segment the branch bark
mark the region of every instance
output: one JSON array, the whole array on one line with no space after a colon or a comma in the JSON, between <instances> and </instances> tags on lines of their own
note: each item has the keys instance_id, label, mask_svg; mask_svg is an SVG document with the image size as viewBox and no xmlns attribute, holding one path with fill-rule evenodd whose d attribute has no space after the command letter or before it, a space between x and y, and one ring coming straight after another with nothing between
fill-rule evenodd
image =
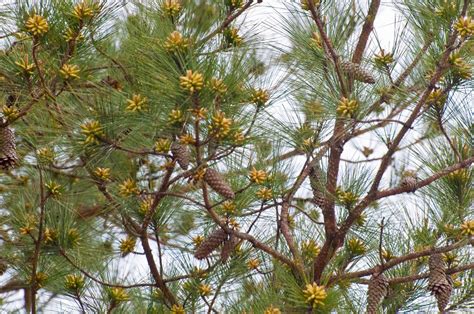
<instances>
[{"instance_id":1,"label":"branch bark","mask_svg":"<svg viewBox=\"0 0 474 314\"><path fill-rule=\"evenodd\" d=\"M370 5L362 30L362 31L355 49L352 60L353 63L360 63L362 59L364 52L368 42L369 37L373 29L374 21L380 6L381 0L373 0Z\"/></svg>"},{"instance_id":2,"label":"branch bark","mask_svg":"<svg viewBox=\"0 0 474 314\"><path fill-rule=\"evenodd\" d=\"M381 272L391 268L399 264L415 259L422 257L431 255L435 253L445 253L464 246L467 244L474 245L474 238L462 240L450 245L442 247L437 248L433 248L407 254L403 256L394 258L382 265L378 265L365 270L358 271L356 272L348 273L331 278L330 282L333 282L341 280L357 278L362 277L369 276L377 272Z\"/></svg>"}]
</instances>

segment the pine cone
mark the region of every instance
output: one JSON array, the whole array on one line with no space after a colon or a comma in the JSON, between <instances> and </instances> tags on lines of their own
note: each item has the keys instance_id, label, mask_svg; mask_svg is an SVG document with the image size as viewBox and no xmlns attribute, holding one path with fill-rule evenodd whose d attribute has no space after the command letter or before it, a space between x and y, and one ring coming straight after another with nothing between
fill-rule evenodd
<instances>
[{"instance_id":1,"label":"pine cone","mask_svg":"<svg viewBox=\"0 0 474 314\"><path fill-rule=\"evenodd\" d=\"M233 191L230 186L216 170L207 167L204 177L205 182L213 189L219 194L225 197L226 198L231 198L231 199L235 197L235 195Z\"/></svg>"},{"instance_id":2,"label":"pine cone","mask_svg":"<svg viewBox=\"0 0 474 314\"><path fill-rule=\"evenodd\" d=\"M194 255L197 259L203 259L207 257L225 241L227 240L228 236L226 232L221 228L219 228L215 230L199 245Z\"/></svg>"},{"instance_id":3,"label":"pine cone","mask_svg":"<svg viewBox=\"0 0 474 314\"><path fill-rule=\"evenodd\" d=\"M14 131L8 127L4 127L0 129L0 146L1 150L0 155L0 168L7 170L14 166L18 159L16 151L15 138Z\"/></svg>"},{"instance_id":4,"label":"pine cone","mask_svg":"<svg viewBox=\"0 0 474 314\"><path fill-rule=\"evenodd\" d=\"M320 190L324 187L326 182L323 179L324 175L321 169L318 165L315 165L311 168L309 176L310 181L310 185L313 191Z\"/></svg>"},{"instance_id":5,"label":"pine cone","mask_svg":"<svg viewBox=\"0 0 474 314\"><path fill-rule=\"evenodd\" d=\"M325 183L323 180L323 175L322 171L318 165L314 165L311 169L309 176L310 181L310 185L313 192L313 203L322 208L324 207L327 202L327 200L325 194L321 191L326 188L325 187Z\"/></svg>"},{"instance_id":6,"label":"pine cone","mask_svg":"<svg viewBox=\"0 0 474 314\"><path fill-rule=\"evenodd\" d=\"M175 158L179 165L183 170L187 170L189 166L190 160L190 155L188 150L186 146L175 142L171 145L170 149L173 156Z\"/></svg>"},{"instance_id":7,"label":"pine cone","mask_svg":"<svg viewBox=\"0 0 474 314\"><path fill-rule=\"evenodd\" d=\"M75 209L76 216L81 219L86 219L97 216L101 212L102 206L98 205L91 206L79 205L79 207Z\"/></svg>"},{"instance_id":8,"label":"pine cone","mask_svg":"<svg viewBox=\"0 0 474 314\"><path fill-rule=\"evenodd\" d=\"M323 209L327 202L327 200L325 196L322 192L316 191L314 191L313 194L314 195L313 199L313 203Z\"/></svg>"},{"instance_id":9,"label":"pine cone","mask_svg":"<svg viewBox=\"0 0 474 314\"><path fill-rule=\"evenodd\" d=\"M372 75L362 68L361 68L359 64L353 63L348 61L344 61L340 63L342 71L350 75L356 80L367 83L372 84L376 83Z\"/></svg>"},{"instance_id":10,"label":"pine cone","mask_svg":"<svg viewBox=\"0 0 474 314\"><path fill-rule=\"evenodd\" d=\"M452 280L447 276L445 271L446 267L443 257L440 253L435 253L430 256L429 262L429 266L430 274L428 280L428 288L431 292L436 297L439 311L443 312L449 302L450 297L452 290Z\"/></svg>"},{"instance_id":11,"label":"pine cone","mask_svg":"<svg viewBox=\"0 0 474 314\"><path fill-rule=\"evenodd\" d=\"M367 309L367 314L375 314L381 302L388 292L389 283L386 277L381 273L379 274L374 274L371 279L368 286Z\"/></svg>"},{"instance_id":12,"label":"pine cone","mask_svg":"<svg viewBox=\"0 0 474 314\"><path fill-rule=\"evenodd\" d=\"M405 176L401 181L400 186L409 188L409 192L413 192L416 190L417 178L414 176Z\"/></svg>"},{"instance_id":13,"label":"pine cone","mask_svg":"<svg viewBox=\"0 0 474 314\"><path fill-rule=\"evenodd\" d=\"M228 259L229 257L232 253L239 242L238 238L233 235L234 234L230 235L229 239L224 242L221 253L221 259L224 264Z\"/></svg>"}]
</instances>

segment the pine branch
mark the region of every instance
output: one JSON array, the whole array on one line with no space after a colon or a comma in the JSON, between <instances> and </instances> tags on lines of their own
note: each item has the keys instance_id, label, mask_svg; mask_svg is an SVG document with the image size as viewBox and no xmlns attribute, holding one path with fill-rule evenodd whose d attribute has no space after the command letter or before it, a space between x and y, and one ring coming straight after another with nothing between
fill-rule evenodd
<instances>
[{"instance_id":1,"label":"pine branch","mask_svg":"<svg viewBox=\"0 0 474 314\"><path fill-rule=\"evenodd\" d=\"M41 245L43 241L43 230L45 222L45 213L46 209L45 206L48 199L51 195L49 192L45 194L44 187L43 176L42 171L40 167L38 167L39 176L40 212L38 230L38 235L37 239L34 239L35 245L33 257L31 264L32 264L31 281L31 309L32 313L36 313L36 294L38 289L37 282L37 271L38 263L40 255Z\"/></svg>"},{"instance_id":2,"label":"pine branch","mask_svg":"<svg viewBox=\"0 0 474 314\"><path fill-rule=\"evenodd\" d=\"M381 2L380 0L372 0L369 7L368 13L365 20L362 30L352 58L352 62L357 64L361 62L364 52L368 42L369 37L373 29L373 25Z\"/></svg>"},{"instance_id":3,"label":"pine branch","mask_svg":"<svg viewBox=\"0 0 474 314\"><path fill-rule=\"evenodd\" d=\"M312 17L316 24L321 37L323 40L328 53L334 64L337 76L339 81L342 94L344 97L348 98L349 94L345 87L344 80L344 75L343 77L338 55L334 49L332 44L324 29L323 23L318 12L316 10L313 0L308 0L308 6L311 13ZM325 51L326 53L326 48Z\"/></svg>"},{"instance_id":4,"label":"pine branch","mask_svg":"<svg viewBox=\"0 0 474 314\"><path fill-rule=\"evenodd\" d=\"M0 293L7 293L12 291L16 291L18 290L27 288L29 285L18 279L12 278L14 279L12 279L2 286L0 288Z\"/></svg>"},{"instance_id":5,"label":"pine branch","mask_svg":"<svg viewBox=\"0 0 474 314\"><path fill-rule=\"evenodd\" d=\"M150 283L145 283L126 285L122 285L105 282L95 277L76 264L66 253L66 251L62 248L60 248L59 251L60 255L72 266L80 272L85 276L95 282L103 286L115 288L119 288L128 289L142 287L151 287L156 286L156 284Z\"/></svg>"},{"instance_id":6,"label":"pine branch","mask_svg":"<svg viewBox=\"0 0 474 314\"><path fill-rule=\"evenodd\" d=\"M414 281L428 278L430 274L429 272L425 272L420 274L419 274L400 277L389 279L389 283L394 285L395 284L399 284L406 283ZM469 270L470 270L474 269L474 263L469 263L469 264L447 269L445 274L451 275ZM357 279L356 282L359 284L369 285L370 280L366 279Z\"/></svg>"},{"instance_id":7,"label":"pine branch","mask_svg":"<svg viewBox=\"0 0 474 314\"><path fill-rule=\"evenodd\" d=\"M338 237L344 238L351 225L360 215L367 205L368 205L375 200L385 196L397 194L397 189L394 189L390 192L386 192L382 194L377 194L377 189L381 181L383 175L390 164L390 160L398 146L417 117L419 112L423 107L430 93L435 87L436 82L438 82L444 71L449 65L447 61L451 52L454 50L454 46L457 36L457 32L453 31L449 37L448 42L436 69L435 73L431 79L428 86L418 102L412 113L393 141L387 152L384 156L377 172L367 196L364 199L350 214L341 227ZM463 13L464 15L467 9L466 3L463 9ZM437 179L438 178L434 178L433 181ZM404 191L403 189L398 192ZM430 180L427 184L431 182Z\"/></svg>"},{"instance_id":8,"label":"pine branch","mask_svg":"<svg viewBox=\"0 0 474 314\"><path fill-rule=\"evenodd\" d=\"M459 169L466 168L471 165L474 161L474 156L469 158L451 166L446 168L427 178L416 183L415 189L418 189L428 185L437 180ZM411 191L409 188L400 186L392 189L383 190L375 193L375 200Z\"/></svg>"},{"instance_id":9,"label":"pine branch","mask_svg":"<svg viewBox=\"0 0 474 314\"><path fill-rule=\"evenodd\" d=\"M368 276L373 274L377 272L382 272L391 268L399 264L416 259L422 257L431 255L435 253L443 253L451 251L464 246L468 244L474 245L474 238L459 241L453 244L447 246L427 249L416 252L411 253L398 257L393 258L382 265L378 265L368 269L350 273L343 274L336 277L331 278L330 282L337 282L341 280L350 279ZM473 267L470 263L468 267Z\"/></svg>"},{"instance_id":10,"label":"pine branch","mask_svg":"<svg viewBox=\"0 0 474 314\"><path fill-rule=\"evenodd\" d=\"M246 11L252 4L254 0L249 0L244 6L235 13L233 15L229 14L222 24L215 30L205 37L198 42L197 45L198 46L202 45L206 43L217 34L221 32L226 28L236 19Z\"/></svg>"},{"instance_id":11,"label":"pine branch","mask_svg":"<svg viewBox=\"0 0 474 314\"><path fill-rule=\"evenodd\" d=\"M391 85L387 91L375 102L369 107L368 112L372 112L373 110L377 108L384 103L389 101L393 92L401 86L413 71L419 63L431 45L433 41L432 37L430 37L423 46L417 54L414 59L407 67Z\"/></svg>"},{"instance_id":12,"label":"pine branch","mask_svg":"<svg viewBox=\"0 0 474 314\"><path fill-rule=\"evenodd\" d=\"M457 37L457 31L453 31L450 35L446 47L447 47L440 58L435 71L428 85L409 118L407 120L397 135L388 151L382 160L380 167L375 176L369 195L374 193L377 189L379 185L383 175L389 164L389 161L403 138L418 116L419 111L422 109L431 91L435 88L436 84L441 78L445 69L449 67L448 59L451 53L455 49L454 45ZM466 13L468 1L465 4L463 11L462 16Z\"/></svg>"}]
</instances>

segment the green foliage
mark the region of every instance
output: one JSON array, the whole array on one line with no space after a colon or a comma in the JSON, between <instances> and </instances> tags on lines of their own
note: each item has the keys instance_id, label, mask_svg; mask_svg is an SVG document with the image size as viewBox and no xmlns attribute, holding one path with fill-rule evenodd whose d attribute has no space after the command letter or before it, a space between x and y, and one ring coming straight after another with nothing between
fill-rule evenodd
<instances>
[{"instance_id":1,"label":"green foliage","mask_svg":"<svg viewBox=\"0 0 474 314\"><path fill-rule=\"evenodd\" d=\"M460 16L465 16L468 29L474 9L469 2L436 0L394 1L394 6L382 5L400 15L393 27L393 41L386 40L384 31L377 28L380 16L367 16L367 8L356 1L314 1L313 13L308 2L291 1L280 7L268 1L227 1L157 0L125 2L110 0L45 0L13 2L0 8L0 128L14 130L16 139L0 138L0 252L0 309L8 311L43 311L63 309L86 312L129 313L197 313L206 312L251 313L359 313L365 311L367 278L381 269L391 283L380 309L388 313L435 310L435 300L427 290L429 249L442 248L454 289L448 308L463 310L473 306L472 255L473 216L472 125L472 37L452 33ZM353 60L374 79L374 85L355 80L356 74L341 71L341 63ZM200 261L193 255L200 245L212 245L215 249ZM354 56L357 45L367 30L369 36L361 56ZM213 169L222 176L211 185L205 169ZM26 296L24 303L7 293L22 290ZM211 239L210 235L223 228L227 238ZM236 198L226 199L221 190L232 190ZM376 19L375 28L362 26ZM178 160L189 159L187 167ZM273 16L266 20L268 8Z\"/></svg>"}]
</instances>

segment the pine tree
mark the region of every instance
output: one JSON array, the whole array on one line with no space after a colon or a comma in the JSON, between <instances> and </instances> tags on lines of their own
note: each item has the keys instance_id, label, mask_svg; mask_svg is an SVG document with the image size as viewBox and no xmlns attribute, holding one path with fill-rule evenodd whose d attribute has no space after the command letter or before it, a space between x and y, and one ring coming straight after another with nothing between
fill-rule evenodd
<instances>
[{"instance_id":1,"label":"pine tree","mask_svg":"<svg viewBox=\"0 0 474 314\"><path fill-rule=\"evenodd\" d=\"M468 312L472 306L474 237L472 128L474 8L471 0L326 1L176 0L117 1L113 0L10 0L0 6L0 312L163 313L285 313Z\"/></svg>"}]
</instances>

